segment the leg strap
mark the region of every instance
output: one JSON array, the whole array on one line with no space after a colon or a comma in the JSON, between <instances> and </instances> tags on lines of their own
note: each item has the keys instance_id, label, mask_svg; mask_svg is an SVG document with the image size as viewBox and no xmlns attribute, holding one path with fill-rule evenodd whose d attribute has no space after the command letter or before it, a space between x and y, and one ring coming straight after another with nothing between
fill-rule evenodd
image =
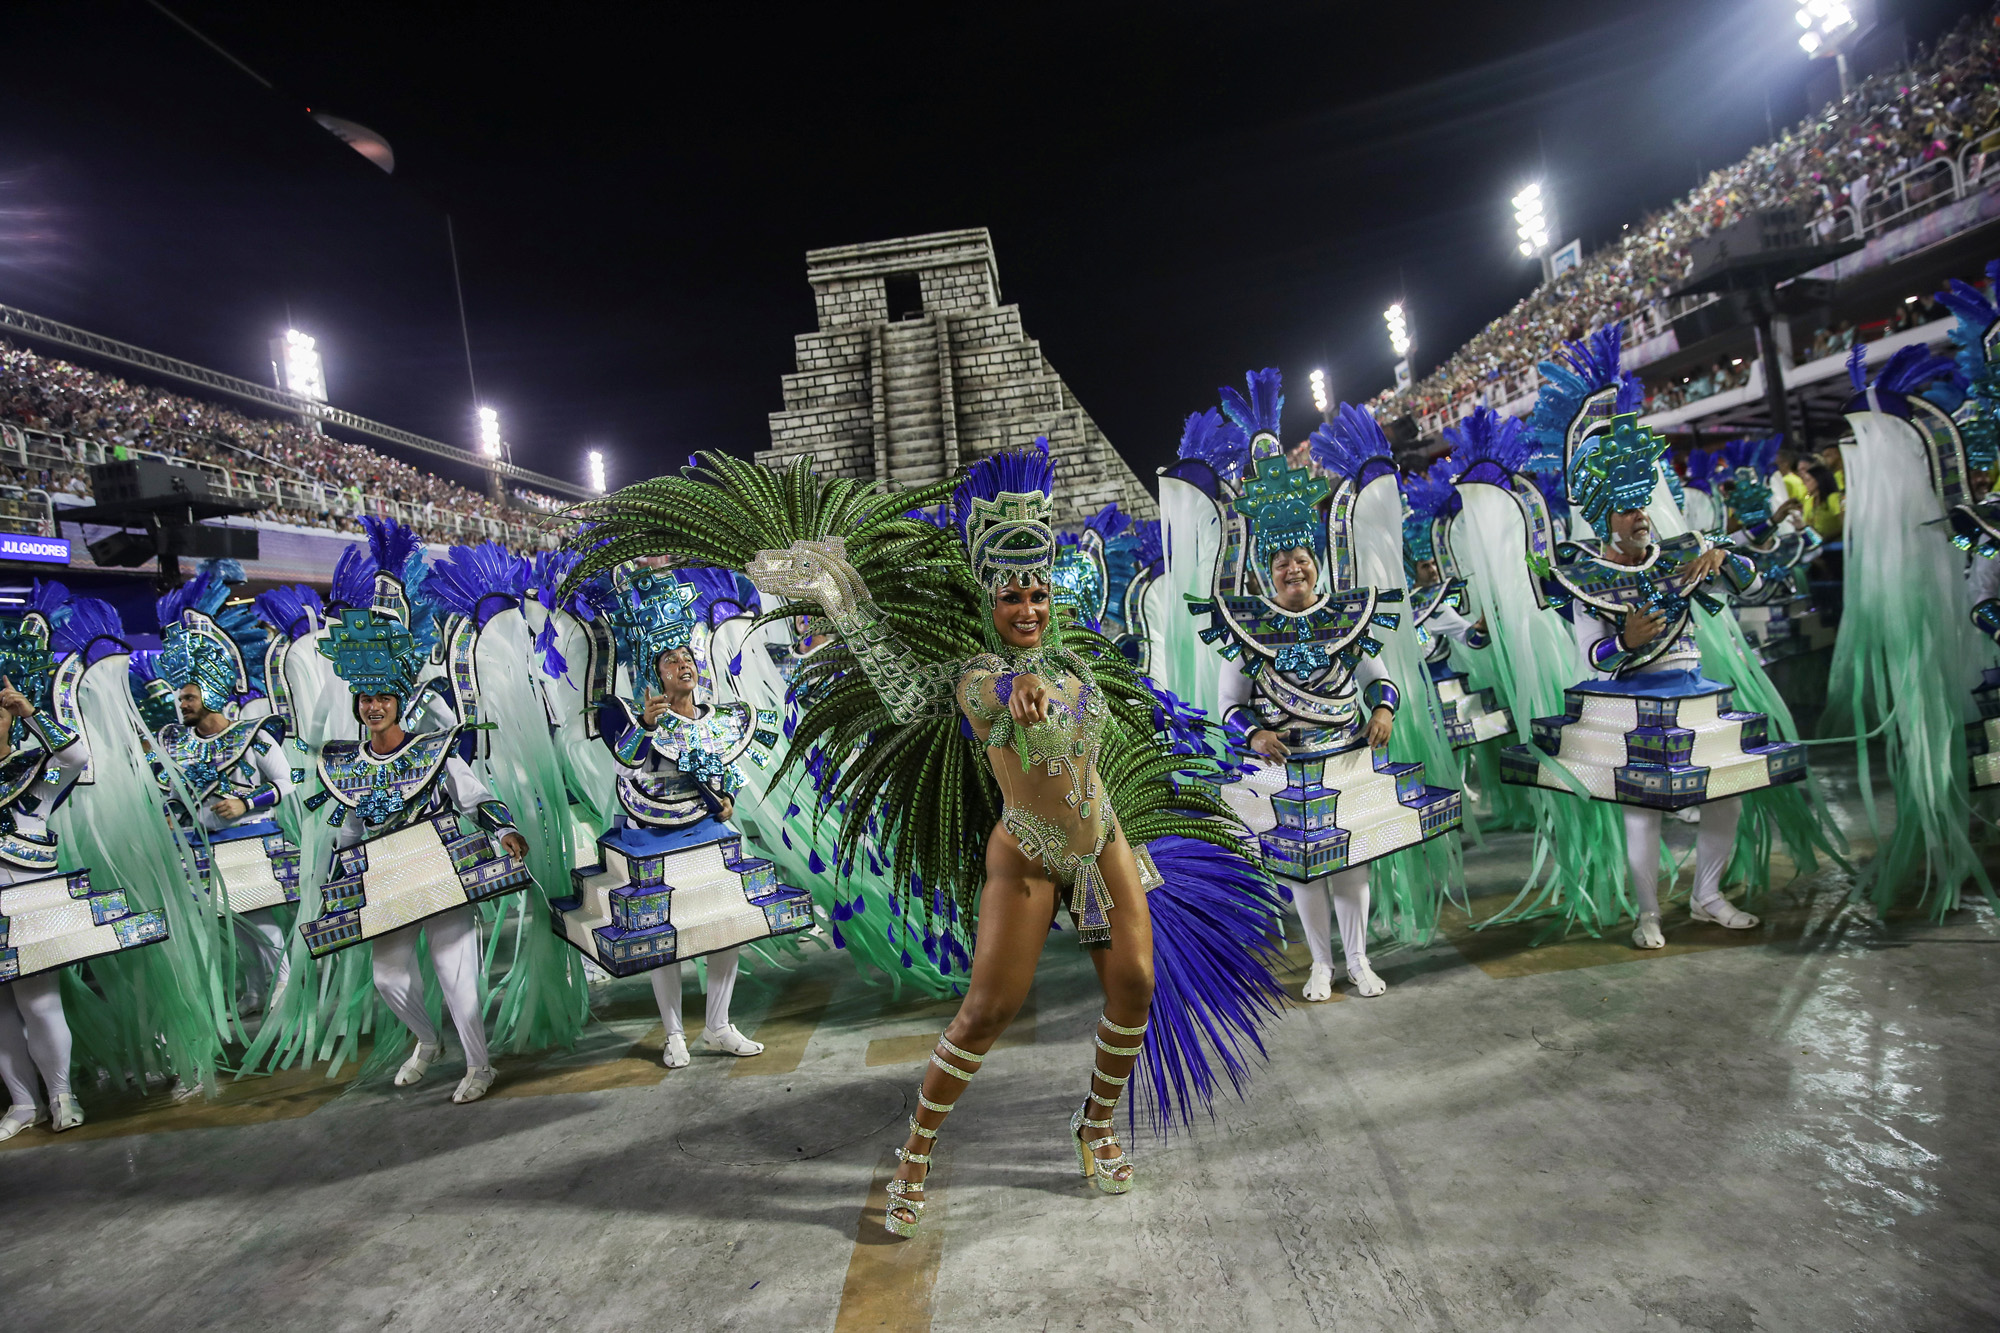
<instances>
[{"instance_id":1,"label":"leg strap","mask_svg":"<svg viewBox=\"0 0 2000 1333\"><path fill-rule=\"evenodd\" d=\"M954 1109L952 1105L933 1101L928 1098L919 1090L918 1097L922 1109L943 1114L948 1114Z\"/></svg>"},{"instance_id":2,"label":"leg strap","mask_svg":"<svg viewBox=\"0 0 2000 1333\"><path fill-rule=\"evenodd\" d=\"M1097 1049L1103 1052L1117 1056L1135 1056L1141 1054L1142 1046L1118 1047L1108 1044L1099 1034L1095 1038Z\"/></svg>"},{"instance_id":3,"label":"leg strap","mask_svg":"<svg viewBox=\"0 0 2000 1333\"><path fill-rule=\"evenodd\" d=\"M1147 1024L1143 1023L1136 1027L1127 1027L1114 1023L1106 1017L1101 1014L1099 1022L1102 1026L1121 1036L1141 1036L1147 1031Z\"/></svg>"}]
</instances>

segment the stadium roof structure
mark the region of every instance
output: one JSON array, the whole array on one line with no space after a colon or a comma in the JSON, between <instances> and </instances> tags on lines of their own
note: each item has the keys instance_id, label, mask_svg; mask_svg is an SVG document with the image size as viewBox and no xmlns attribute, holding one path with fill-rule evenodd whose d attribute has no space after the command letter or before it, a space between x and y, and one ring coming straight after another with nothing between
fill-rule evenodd
<instances>
[{"instance_id":1,"label":"stadium roof structure","mask_svg":"<svg viewBox=\"0 0 2000 1333\"><path fill-rule=\"evenodd\" d=\"M497 474L504 479L579 499L592 498L581 485L494 459L278 389L232 376L0 303L0 332L11 332L179 380L264 406L315 420L417 452Z\"/></svg>"}]
</instances>

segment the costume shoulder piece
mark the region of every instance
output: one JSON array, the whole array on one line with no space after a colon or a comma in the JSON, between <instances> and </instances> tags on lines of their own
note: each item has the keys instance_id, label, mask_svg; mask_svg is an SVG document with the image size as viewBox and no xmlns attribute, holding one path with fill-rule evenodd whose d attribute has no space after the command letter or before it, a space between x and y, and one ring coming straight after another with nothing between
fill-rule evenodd
<instances>
[{"instance_id":1,"label":"costume shoulder piece","mask_svg":"<svg viewBox=\"0 0 2000 1333\"><path fill-rule=\"evenodd\" d=\"M247 752L262 738L266 744L282 743L283 719L268 715L234 722L211 737L179 723L168 724L158 735L161 749L182 772L198 799L205 798L214 791L226 772L242 762Z\"/></svg>"},{"instance_id":2,"label":"costume shoulder piece","mask_svg":"<svg viewBox=\"0 0 2000 1333\"><path fill-rule=\"evenodd\" d=\"M344 810L352 810L370 824L398 821L422 806L441 777L462 729L450 729L413 735L395 753L380 757L359 741L334 741L323 747L318 766L325 793Z\"/></svg>"}]
</instances>

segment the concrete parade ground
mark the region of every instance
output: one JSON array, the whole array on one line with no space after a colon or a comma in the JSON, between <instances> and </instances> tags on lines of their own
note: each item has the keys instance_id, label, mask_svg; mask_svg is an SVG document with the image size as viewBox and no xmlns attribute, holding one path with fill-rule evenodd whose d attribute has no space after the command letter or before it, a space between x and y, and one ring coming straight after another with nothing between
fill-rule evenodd
<instances>
[{"instance_id":1,"label":"concrete parade ground","mask_svg":"<svg viewBox=\"0 0 2000 1333\"><path fill-rule=\"evenodd\" d=\"M455 1108L456 1051L417 1089L324 1078L324 1068L229 1084L219 1101L118 1103L81 1089L90 1121L61 1137L34 1128L0 1149L0 1291L8 1329L861 1329L1814 1330L1943 1330L2000 1327L1994 1218L2000 1195L2000 927L1982 900L1939 923L1922 914L1879 920L1837 866L1801 878L1780 862L1762 927L1740 935L1688 922L1684 897L1666 913L1667 949L1639 955L1624 936L1534 945L1534 925L1474 932L1456 910L1428 948L1375 951L1387 996L1297 1004L1306 959L1294 943L1284 978L1295 1004L1267 1027L1268 1059L1190 1135L1126 1137L1139 1172L1132 1194L1102 1197L1079 1181L1064 1130L1084 1090L1097 997L1089 967L1063 935L1052 940L1028 1006L945 1127L920 1237L896 1242L881 1229L884 1191L924 1059L952 1004L893 1000L828 951L788 973L765 968L738 989L736 1023L769 1047L748 1061L696 1051L687 1070L660 1067L661 1028L643 977L599 989L594 1021L575 1052L499 1060L500 1081L485 1102ZM1527 837L1510 833L1465 857L1475 918L1503 906L1526 869ZM1833 763L1818 774L1864 863L1872 847L1850 776ZM1683 854L1694 830L1668 821Z\"/></svg>"}]
</instances>

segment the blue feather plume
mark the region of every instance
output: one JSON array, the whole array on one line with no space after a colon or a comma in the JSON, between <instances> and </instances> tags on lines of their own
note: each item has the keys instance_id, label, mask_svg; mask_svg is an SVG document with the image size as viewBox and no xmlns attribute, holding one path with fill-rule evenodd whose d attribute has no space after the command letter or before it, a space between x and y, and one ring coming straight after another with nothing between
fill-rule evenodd
<instances>
[{"instance_id":1,"label":"blue feather plume","mask_svg":"<svg viewBox=\"0 0 2000 1333\"><path fill-rule=\"evenodd\" d=\"M256 614L291 639L296 639L311 631L325 615L325 607L316 590L304 585L283 585L259 594L252 603Z\"/></svg>"},{"instance_id":2,"label":"blue feather plume","mask_svg":"<svg viewBox=\"0 0 2000 1333\"><path fill-rule=\"evenodd\" d=\"M121 617L114 606L100 599L84 597L69 597L51 619L51 652L59 660L79 652L83 653L87 665L113 653L130 651L123 640L124 630Z\"/></svg>"},{"instance_id":3,"label":"blue feather plume","mask_svg":"<svg viewBox=\"0 0 2000 1333\"><path fill-rule=\"evenodd\" d=\"M906 511L905 517L923 522L942 530L950 530L954 524L954 518L949 506L942 503L931 508Z\"/></svg>"},{"instance_id":4,"label":"blue feather plume","mask_svg":"<svg viewBox=\"0 0 2000 1333\"><path fill-rule=\"evenodd\" d=\"M1191 1124L1197 1104L1213 1118L1213 1099L1224 1079L1240 1097L1248 1067L1248 1047L1265 1054L1257 1026L1278 1014L1285 995L1270 970L1278 958L1271 939L1282 907L1280 896L1260 870L1240 854L1187 838L1165 836L1147 847L1165 882L1146 895L1153 933L1155 985L1151 1019L1143 1043L1137 1094L1128 1105L1128 1121L1136 1130L1141 1114L1157 1134Z\"/></svg>"},{"instance_id":5,"label":"blue feather plume","mask_svg":"<svg viewBox=\"0 0 2000 1333\"><path fill-rule=\"evenodd\" d=\"M1186 419L1177 457L1204 462L1223 480L1235 480L1242 475L1250 460L1249 436L1234 423L1226 419L1220 410L1212 408L1192 414Z\"/></svg>"},{"instance_id":6,"label":"blue feather plume","mask_svg":"<svg viewBox=\"0 0 2000 1333\"><path fill-rule=\"evenodd\" d=\"M1131 519L1122 512L1116 502L1109 502L1084 523L1086 530L1095 531L1107 545L1130 525Z\"/></svg>"},{"instance_id":7,"label":"blue feather plume","mask_svg":"<svg viewBox=\"0 0 2000 1333\"><path fill-rule=\"evenodd\" d=\"M421 558L422 546L417 534L393 518L379 518L364 515L360 521L366 535L371 556L378 570L404 573L413 557Z\"/></svg>"},{"instance_id":8,"label":"blue feather plume","mask_svg":"<svg viewBox=\"0 0 2000 1333\"><path fill-rule=\"evenodd\" d=\"M1524 470L1532 450L1528 429L1519 419L1505 416L1482 403L1456 427L1446 427L1442 433L1450 447L1450 474L1457 484L1484 482L1505 487L1511 474Z\"/></svg>"},{"instance_id":9,"label":"blue feather plume","mask_svg":"<svg viewBox=\"0 0 2000 1333\"><path fill-rule=\"evenodd\" d=\"M990 501L1002 493L1025 494L1035 492L1053 495L1054 471L1047 438L1040 435L1027 450L1002 450L979 459L970 466L953 493L952 504L953 521L961 537L965 537L974 499Z\"/></svg>"},{"instance_id":10,"label":"blue feather plume","mask_svg":"<svg viewBox=\"0 0 2000 1333\"><path fill-rule=\"evenodd\" d=\"M1874 378L1873 382L1878 391L1908 396L1919 393L1934 381L1953 372L1954 367L1951 358L1933 355L1926 346L1918 344L1901 348L1891 356Z\"/></svg>"},{"instance_id":11,"label":"blue feather plume","mask_svg":"<svg viewBox=\"0 0 2000 1333\"><path fill-rule=\"evenodd\" d=\"M440 613L464 615L481 627L494 615L518 605L527 593L531 571L530 563L499 544L488 541L474 547L452 546L446 557L431 564L420 588L414 591L413 606L420 601Z\"/></svg>"},{"instance_id":12,"label":"blue feather plume","mask_svg":"<svg viewBox=\"0 0 2000 1333\"><path fill-rule=\"evenodd\" d=\"M1143 569L1151 570L1164 562L1163 530L1160 521L1155 519L1135 521L1130 533L1134 558Z\"/></svg>"},{"instance_id":13,"label":"blue feather plume","mask_svg":"<svg viewBox=\"0 0 2000 1333\"><path fill-rule=\"evenodd\" d=\"M1412 515L1427 523L1439 516L1453 511L1461 503L1455 486L1448 480L1439 479L1434 468L1430 474L1406 474L1400 478L1402 493Z\"/></svg>"},{"instance_id":14,"label":"blue feather plume","mask_svg":"<svg viewBox=\"0 0 2000 1333\"><path fill-rule=\"evenodd\" d=\"M335 609L367 609L373 605L377 567L365 544L355 543L346 547L338 558L330 582L330 606Z\"/></svg>"},{"instance_id":15,"label":"blue feather plume","mask_svg":"<svg viewBox=\"0 0 2000 1333\"><path fill-rule=\"evenodd\" d=\"M1247 398L1230 387L1224 386L1219 391L1223 413L1249 437L1260 432L1280 433L1284 396L1282 390L1282 372L1275 367L1246 373Z\"/></svg>"},{"instance_id":16,"label":"blue feather plume","mask_svg":"<svg viewBox=\"0 0 2000 1333\"><path fill-rule=\"evenodd\" d=\"M1332 474L1353 480L1360 489L1379 477L1395 474L1394 450L1376 418L1364 409L1342 402L1334 421L1317 427L1309 440L1309 452L1313 461Z\"/></svg>"},{"instance_id":17,"label":"blue feather plume","mask_svg":"<svg viewBox=\"0 0 2000 1333\"><path fill-rule=\"evenodd\" d=\"M1950 334L1957 349L1956 361L1959 374L1969 383L1987 374L1988 368L1984 342L1986 333L2000 317L2000 308L1977 287L1954 277L1936 298L1958 317ZM1989 283L2000 283L2000 261L1992 261L1985 267Z\"/></svg>"},{"instance_id":18,"label":"blue feather plume","mask_svg":"<svg viewBox=\"0 0 2000 1333\"><path fill-rule=\"evenodd\" d=\"M1563 446L1568 427L1586 397L1614 384L1620 389L1614 410L1621 414L1639 410L1643 402L1643 387L1635 376L1620 374L1623 324L1614 323L1581 341L1560 345L1552 358L1538 363L1544 379L1527 425L1540 459L1552 467L1561 467Z\"/></svg>"}]
</instances>

